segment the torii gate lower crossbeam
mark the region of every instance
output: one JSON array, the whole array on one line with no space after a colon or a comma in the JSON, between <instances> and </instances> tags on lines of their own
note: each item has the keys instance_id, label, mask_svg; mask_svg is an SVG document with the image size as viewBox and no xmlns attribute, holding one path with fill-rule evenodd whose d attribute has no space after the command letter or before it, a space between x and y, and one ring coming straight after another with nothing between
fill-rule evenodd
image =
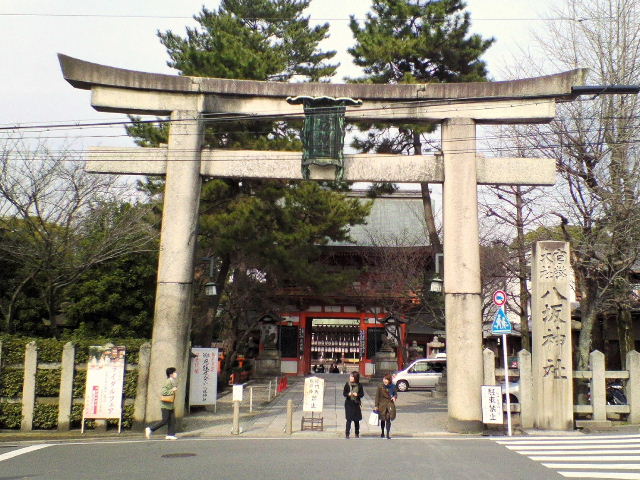
<instances>
[{"instance_id":1,"label":"torii gate lower crossbeam","mask_svg":"<svg viewBox=\"0 0 640 480\"><path fill-rule=\"evenodd\" d=\"M477 184L553 185L555 178L554 161L541 159L485 159L476 156L475 123L547 123L555 116L555 101L573 99L573 86L582 84L585 72L579 70L546 77L506 82L441 85L386 85L286 84L169 76L127 71L60 56L64 76L76 88L92 89L92 104L99 110L133 113L171 114L172 120L167 151L144 149L142 154L118 161L119 152L92 151L88 169L95 172L115 172L135 174L166 174L165 201L162 226L158 280L146 416L148 421L159 417L157 394L164 380L164 367L177 366L184 374L187 363L187 337L189 333L197 209L201 175L300 179L298 167L292 170L291 153L243 152L242 160L233 160L234 152L201 152L201 112L244 113L279 108L289 94L320 96L324 95L360 98L381 107L366 112L367 118L389 119L389 111L384 105L396 105L392 119L416 122L442 122L442 157L381 157L364 166L365 156L347 156L344 179L348 181L443 182L444 201L445 307L447 336L449 429L454 432L477 432L481 430L482 338L477 203ZM182 416L184 388L180 388L176 401L176 414ZM414 105L415 99L442 98L444 103ZM299 113L288 104L283 110L283 115L294 117ZM326 179L327 175L316 169L311 178ZM347 118L357 118L358 114L347 109ZM238 172L229 171L230 163L225 156L233 162Z\"/></svg>"}]
</instances>

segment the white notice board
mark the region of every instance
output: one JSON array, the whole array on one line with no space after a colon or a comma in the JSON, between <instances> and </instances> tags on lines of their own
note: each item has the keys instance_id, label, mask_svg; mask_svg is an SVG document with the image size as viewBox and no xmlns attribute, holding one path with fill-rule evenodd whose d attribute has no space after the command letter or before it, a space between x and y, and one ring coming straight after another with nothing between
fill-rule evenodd
<instances>
[{"instance_id":1,"label":"white notice board","mask_svg":"<svg viewBox=\"0 0 640 480\"><path fill-rule=\"evenodd\" d=\"M322 413L323 408L324 386L324 379L315 376L313 377L309 377L305 379L304 388L303 411L304 412Z\"/></svg>"},{"instance_id":2,"label":"white notice board","mask_svg":"<svg viewBox=\"0 0 640 480\"><path fill-rule=\"evenodd\" d=\"M502 393L502 387L494 385L482 385L482 400L483 422L485 424L503 424Z\"/></svg>"},{"instance_id":3,"label":"white notice board","mask_svg":"<svg viewBox=\"0 0 640 480\"><path fill-rule=\"evenodd\" d=\"M217 396L218 348L192 348L189 383L189 406L204 405L215 405Z\"/></svg>"},{"instance_id":4,"label":"white notice board","mask_svg":"<svg viewBox=\"0 0 640 480\"><path fill-rule=\"evenodd\" d=\"M233 385L232 392L232 401L236 401L241 402L243 401L243 390L244 386L241 384L237 385Z\"/></svg>"},{"instance_id":5,"label":"white notice board","mask_svg":"<svg viewBox=\"0 0 640 480\"><path fill-rule=\"evenodd\" d=\"M85 419L120 419L122 415L123 386L125 366L125 346L89 346L89 359L87 363L87 368L83 416L83 428Z\"/></svg>"}]
</instances>

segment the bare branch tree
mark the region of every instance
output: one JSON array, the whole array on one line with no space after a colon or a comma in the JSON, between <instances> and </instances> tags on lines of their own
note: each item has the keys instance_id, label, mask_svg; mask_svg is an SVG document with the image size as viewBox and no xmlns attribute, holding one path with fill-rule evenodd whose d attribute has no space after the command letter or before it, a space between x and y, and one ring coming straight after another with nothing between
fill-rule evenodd
<instances>
[{"instance_id":1,"label":"bare branch tree","mask_svg":"<svg viewBox=\"0 0 640 480\"><path fill-rule=\"evenodd\" d=\"M361 247L365 261L371 268L361 277L358 285L354 288L364 308L374 314L383 313L388 316L392 316L408 325L422 324L437 328L444 329L443 300L441 294L428 292L429 279L425 275L432 260L432 247L423 246L425 242L408 236L407 232L398 232L397 235L386 236L371 234L368 243L370 247ZM395 339L400 357L404 359L408 358L407 346L398 329L386 324L387 335Z\"/></svg>"},{"instance_id":2,"label":"bare branch tree","mask_svg":"<svg viewBox=\"0 0 640 480\"><path fill-rule=\"evenodd\" d=\"M18 140L8 140L0 149L0 258L14 267L11 282L3 288L3 300L0 307L4 320L4 329L10 331L14 318L18 299L28 284L36 287L42 304L54 329L54 318L59 312L62 291L93 266L133 252L151 251L155 246L156 230L144 218L149 214L145 206L123 202L123 187L114 176L92 175L85 172L81 163L73 160L71 152L48 149L44 143L32 148Z\"/></svg>"},{"instance_id":3,"label":"bare branch tree","mask_svg":"<svg viewBox=\"0 0 640 480\"><path fill-rule=\"evenodd\" d=\"M549 208L559 219L565 239L572 243L572 265L576 274L577 296L580 302L581 327L576 357L578 369L586 368L592 346L593 329L598 315L609 313L614 305L621 326L620 351L623 364L626 352L633 347L629 303L632 297L629 278L640 253L640 163L638 159L639 106L637 97L621 95L598 95L558 106L558 117L550 125L522 127L513 132L525 148L556 160L563 180L558 187L555 207ZM596 0L589 2L567 0L558 6L550 17L557 19L549 22L544 36L536 38L543 56L554 71L587 66L590 70L589 83L597 85L640 84L640 0ZM531 60L520 64L541 65L538 61Z\"/></svg>"}]
</instances>

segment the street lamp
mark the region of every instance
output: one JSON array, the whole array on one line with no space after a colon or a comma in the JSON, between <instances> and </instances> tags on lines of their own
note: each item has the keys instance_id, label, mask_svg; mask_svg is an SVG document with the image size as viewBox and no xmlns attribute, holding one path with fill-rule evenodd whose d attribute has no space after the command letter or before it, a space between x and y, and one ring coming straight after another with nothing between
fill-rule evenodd
<instances>
[{"instance_id":1,"label":"street lamp","mask_svg":"<svg viewBox=\"0 0 640 480\"><path fill-rule=\"evenodd\" d=\"M209 282L204 285L205 296L216 296L217 294L217 287L215 283L213 282Z\"/></svg>"},{"instance_id":2,"label":"street lamp","mask_svg":"<svg viewBox=\"0 0 640 480\"><path fill-rule=\"evenodd\" d=\"M443 281L440 277L438 273L437 273L431 278L430 285L430 291L432 292L439 293L443 291Z\"/></svg>"}]
</instances>

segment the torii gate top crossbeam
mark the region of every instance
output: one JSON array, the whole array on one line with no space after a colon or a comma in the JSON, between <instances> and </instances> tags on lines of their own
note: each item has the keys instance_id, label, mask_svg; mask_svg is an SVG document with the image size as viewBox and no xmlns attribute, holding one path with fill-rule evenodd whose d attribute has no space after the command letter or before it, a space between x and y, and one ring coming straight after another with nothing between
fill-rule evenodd
<instances>
[{"instance_id":1,"label":"torii gate top crossbeam","mask_svg":"<svg viewBox=\"0 0 640 480\"><path fill-rule=\"evenodd\" d=\"M348 97L363 100L366 104L359 114L357 109L347 109L347 118L434 121L457 116L474 119L481 123L498 123L501 118L507 123L549 122L556 112L551 107L558 101L570 101L577 95L573 88L584 84L587 69L578 69L552 75L511 81L492 82L377 85L318 83L291 83L181 76L141 72L101 65L58 54L64 78L75 88L93 90L92 104L97 110L128 113L168 114L176 109L197 110L203 113L218 112L244 114L257 114L267 112L280 115L300 115L302 111L301 107L287 105L285 99L290 96L312 96ZM187 98L200 98L195 108L179 108ZM452 114L452 106L466 111ZM402 111L392 110L403 104ZM434 102L440 105L440 109L432 107ZM489 108L485 107L488 102L493 105Z\"/></svg>"},{"instance_id":2,"label":"torii gate top crossbeam","mask_svg":"<svg viewBox=\"0 0 640 480\"><path fill-rule=\"evenodd\" d=\"M196 93L241 96L276 97L284 99L289 96L313 96L349 97L365 100L378 100L401 101L421 99L436 99L535 98L562 98L569 100L575 96L571 88L583 84L587 69L578 69L551 75L510 81L490 82L376 85L365 84L303 83L273 82L184 76L148 73L106 66L58 54L64 78L76 88L90 89L94 86L102 86L184 93Z\"/></svg>"}]
</instances>

